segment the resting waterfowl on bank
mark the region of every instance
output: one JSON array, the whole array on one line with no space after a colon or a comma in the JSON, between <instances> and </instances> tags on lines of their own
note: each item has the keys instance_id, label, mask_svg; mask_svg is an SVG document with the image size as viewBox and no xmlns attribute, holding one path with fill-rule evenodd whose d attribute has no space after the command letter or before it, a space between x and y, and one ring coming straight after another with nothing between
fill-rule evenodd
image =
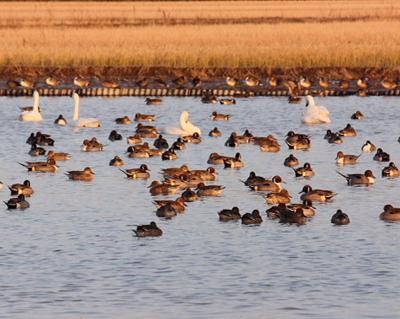
<instances>
[{"instance_id":1,"label":"resting waterfowl on bank","mask_svg":"<svg viewBox=\"0 0 400 319\"><path fill-rule=\"evenodd\" d=\"M78 87L81 88L85 88L89 86L90 85L90 81L86 79L79 77L75 77L73 81L73 84Z\"/></svg>"},{"instance_id":2,"label":"resting waterfowl on bank","mask_svg":"<svg viewBox=\"0 0 400 319\"><path fill-rule=\"evenodd\" d=\"M381 86L385 89L389 90L393 90L397 88L398 84L394 81L388 80L382 80L381 82Z\"/></svg>"},{"instance_id":3,"label":"resting waterfowl on bank","mask_svg":"<svg viewBox=\"0 0 400 319\"><path fill-rule=\"evenodd\" d=\"M47 77L45 82L46 82L47 85L53 87L59 86L61 83L61 81L54 77Z\"/></svg>"},{"instance_id":4,"label":"resting waterfowl on bank","mask_svg":"<svg viewBox=\"0 0 400 319\"><path fill-rule=\"evenodd\" d=\"M226 76L226 84L231 87L235 87L237 85L238 81L239 80L233 77L228 76L227 78Z\"/></svg>"},{"instance_id":5,"label":"resting waterfowl on bank","mask_svg":"<svg viewBox=\"0 0 400 319\"><path fill-rule=\"evenodd\" d=\"M80 99L79 95L75 92L73 93L74 105L74 113L73 118L75 127L80 128L98 128L102 126L102 125L101 121L95 118L80 118Z\"/></svg>"}]
</instances>

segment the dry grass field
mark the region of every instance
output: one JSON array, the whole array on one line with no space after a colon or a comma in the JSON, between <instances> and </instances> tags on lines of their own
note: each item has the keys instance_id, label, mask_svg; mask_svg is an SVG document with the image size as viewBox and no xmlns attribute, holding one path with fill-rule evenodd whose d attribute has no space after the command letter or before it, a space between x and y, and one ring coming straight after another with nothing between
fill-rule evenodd
<instances>
[{"instance_id":1,"label":"dry grass field","mask_svg":"<svg viewBox=\"0 0 400 319\"><path fill-rule=\"evenodd\" d=\"M360 1L229 1L135 2L0 2L0 66L122 66L213 67L329 67L334 66L357 67L395 67L400 65L400 1Z\"/></svg>"}]
</instances>

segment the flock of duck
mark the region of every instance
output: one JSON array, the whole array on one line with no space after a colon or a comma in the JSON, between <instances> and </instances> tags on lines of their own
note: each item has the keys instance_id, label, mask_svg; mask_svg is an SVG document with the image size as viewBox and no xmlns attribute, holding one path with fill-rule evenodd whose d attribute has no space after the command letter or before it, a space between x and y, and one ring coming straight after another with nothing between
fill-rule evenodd
<instances>
[{"instance_id":1,"label":"flock of duck","mask_svg":"<svg viewBox=\"0 0 400 319\"><path fill-rule=\"evenodd\" d=\"M212 152L206 164L213 165L205 169L191 169L186 165L162 169L163 181L153 180L148 187L152 196L179 194L176 200L153 200L157 217L170 219L185 211L188 203L204 198L224 195L224 185L208 184L217 180L218 176L216 166L221 165L225 168L239 169L246 166L239 151L232 157ZM129 116L114 119L116 125L131 125L134 121L138 122L134 135L127 137L128 146L126 153L129 158L142 158L159 157L165 161L178 159L180 151L185 150L187 143L198 144L202 142L202 132L199 127L190 122L190 113L185 111L181 113L178 125L160 129L152 125L145 125L141 122L154 122L158 118L153 114L136 114L132 121ZM266 203L271 206L266 211L267 217L285 223L300 225L306 224L316 213L315 202L329 202L338 194L328 189L314 189L309 185L305 185L300 192L301 203L292 203L292 197L283 186L283 177L276 175L270 179L251 172L243 184L251 190L258 192L267 192L265 196ZM31 161L19 164L31 172L53 173L60 169L56 162L71 160L71 154L50 150L46 151L45 147L54 146L55 141L50 135L39 132L30 134L26 141L30 146L29 154L33 157L47 156L46 161ZM279 152L282 147L275 136L254 136L248 129L241 136L234 131L225 142L225 146L236 148L243 144L254 144L264 152ZM20 184L7 185L13 197L4 202L9 209L27 209L30 205L27 199L35 193L30 181L26 180ZM322 124L331 122L329 109L316 104L313 96L307 96L306 108L302 116L302 123L309 125ZM264 221L258 209L242 215L238 207L221 210L218 214L220 222L239 221L246 225L257 225ZM400 177L400 171L390 159L390 155L374 145L371 141L366 141L360 151L367 153L375 153L372 160L389 163L382 171L382 177ZM126 164L123 158L116 156L108 162L110 166L117 166L126 178L134 180L146 180L150 178L150 169L147 164L142 164L138 167L126 169L120 168ZM73 93L74 104L73 127L97 129L102 126L101 121L95 118L85 119L80 118L80 101L78 93ZM310 163L305 163L301 166L299 160L291 153L284 161L283 165L292 168L295 176L308 179L316 175ZM311 138L307 135L290 131L286 135L285 142L290 150L308 150L311 146ZM34 106L21 108L20 120L26 122L43 121L43 116L40 107L39 93L34 91ZM347 174L337 173L346 180L348 185L368 186L375 183L376 178L370 169L362 173ZM337 132L327 131L324 137L330 144L342 144L344 138L357 136L357 131L351 124L347 124L343 129ZM95 177L95 173L91 167L86 167L81 170L68 171L64 173L70 180L91 182ZM139 237L160 236L163 232L153 220L149 225L135 225L134 233ZM400 209L387 204L380 215L381 219L387 221L400 221ZM82 141L81 150L84 152L104 152L104 145L94 138ZM340 165L355 165L360 155L345 154L338 150L335 162ZM334 225L344 225L350 223L350 216L338 209L331 219ZM209 117L214 121L230 121L230 115L214 111ZM66 126L71 124L60 114L54 121L54 125ZM122 140L123 136L113 129L108 136L110 141ZM177 136L176 140L171 144L161 135L163 131ZM207 134L209 138L220 137L223 133L216 127ZM351 116L352 120L364 120L364 115L358 111ZM147 98L146 104L162 104L162 100ZM153 139L152 143L142 141L145 139ZM0 188L4 187L4 183L0 183Z\"/></svg>"}]
</instances>

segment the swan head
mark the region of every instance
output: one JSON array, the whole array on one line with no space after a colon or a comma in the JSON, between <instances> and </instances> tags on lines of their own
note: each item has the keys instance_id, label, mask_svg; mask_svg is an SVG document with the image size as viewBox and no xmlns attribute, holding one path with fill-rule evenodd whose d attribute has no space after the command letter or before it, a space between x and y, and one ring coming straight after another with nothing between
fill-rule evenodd
<instances>
[{"instance_id":1,"label":"swan head","mask_svg":"<svg viewBox=\"0 0 400 319\"><path fill-rule=\"evenodd\" d=\"M306 99L307 99L306 105L304 106L308 107L310 104L311 106L315 105L314 99L311 95L307 95Z\"/></svg>"},{"instance_id":2,"label":"swan head","mask_svg":"<svg viewBox=\"0 0 400 319\"><path fill-rule=\"evenodd\" d=\"M187 123L189 120L189 112L185 111L184 110L181 114L181 118L180 116L181 122L183 122Z\"/></svg>"}]
</instances>

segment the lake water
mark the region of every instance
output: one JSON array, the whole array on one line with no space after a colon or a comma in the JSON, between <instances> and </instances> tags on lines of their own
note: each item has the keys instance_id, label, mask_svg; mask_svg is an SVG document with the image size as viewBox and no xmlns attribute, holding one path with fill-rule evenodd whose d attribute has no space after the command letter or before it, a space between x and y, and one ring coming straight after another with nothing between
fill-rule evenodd
<instances>
[{"instance_id":1,"label":"lake water","mask_svg":"<svg viewBox=\"0 0 400 319\"><path fill-rule=\"evenodd\" d=\"M163 106L146 106L142 98L82 98L81 103L81 117L98 117L104 122L101 129L75 131L71 126L57 127L52 122L61 113L71 120L73 111L72 98L41 98L44 121L40 123L18 122L19 106L31 105L31 98L1 98L0 112L0 181L10 184L30 179L36 193L29 200L31 207L24 211L8 211L4 204L0 211L0 318L294 318L398 318L400 314L400 248L400 223L386 223L377 218L386 203L400 206L400 179L382 179L380 170L386 165L372 160L373 154L362 154L358 165L339 168L334 161L337 151L359 155L361 145L368 139L390 153L394 162L400 164L399 126L398 111L400 100L395 97L329 97L316 99L332 111L332 125L304 126L300 120L304 104L288 105L285 98L263 98L237 99L237 105L206 105L194 98L165 98ZM202 144L188 146L177 161L163 161L159 158L143 159L126 159L126 168L137 167L142 163L148 164L152 175L149 181L128 181L117 168L108 166L108 162L116 155L125 156L126 141L112 142L107 140L110 131L115 128L125 137L133 133L135 125L117 126L113 119L126 115L132 117L136 112L156 114L160 119L154 124L162 128L176 121L183 110L191 111L192 122L201 127L205 134L217 125L225 135L220 138L211 138L204 134ZM218 165L219 179L214 183L226 185L225 196L188 203L187 212L171 220L162 220L156 217L152 199L146 187L153 179L160 179L160 169L185 164L194 169L206 168L209 154L213 151L233 156L239 149L247 166L240 170L224 169ZM246 178L251 170L265 177L282 176L295 202L299 201L298 192L306 184L339 192L334 201L328 204L314 204L319 212L307 225L299 227L279 224L266 218L266 205L262 194L249 191L240 181ZM72 160L60 163L60 171L54 174L27 173L17 162L36 160L28 155L29 147L25 142L30 133L39 130L52 135L56 141L54 150L68 152L73 156ZM293 151L302 163L310 161L317 175L309 180L295 178L292 170L282 165L289 153L283 138L290 129L312 136L312 148L309 152ZM225 147L224 142L232 131L243 132L246 128L256 135L275 134L283 149L275 154L262 152L255 145L242 145L237 149ZM252 227L218 221L217 211L238 205L242 213L259 209L264 219L262 226ZM360 173L370 168L377 177L376 185L369 187L351 187L335 172ZM346 138L343 145L330 145L323 138L326 129L338 130L343 128L350 121L359 132L358 137ZM132 235L130 224L148 223L154 219L164 231L163 237L138 239ZM88 183L69 181L63 171L81 169L90 165L96 173L95 181ZM94 136L107 145L104 152L88 153L79 151L82 140ZM330 219L339 207L351 217L351 224L340 227L331 225ZM208 116L215 110L233 115L230 122L212 122ZM349 116L358 109L366 115L365 121L351 121ZM9 192L4 188L0 193L1 200L9 199Z\"/></svg>"}]
</instances>

